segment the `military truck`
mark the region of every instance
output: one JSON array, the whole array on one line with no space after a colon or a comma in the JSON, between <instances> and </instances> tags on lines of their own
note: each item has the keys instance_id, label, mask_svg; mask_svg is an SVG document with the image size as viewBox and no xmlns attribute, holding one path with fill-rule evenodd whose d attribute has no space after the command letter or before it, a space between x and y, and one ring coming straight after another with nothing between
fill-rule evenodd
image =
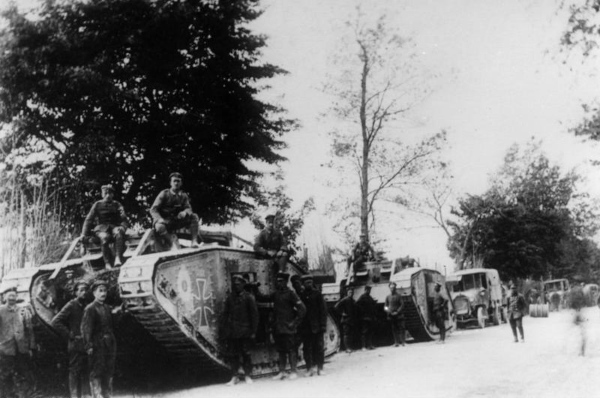
<instances>
[{"instance_id":1,"label":"military truck","mask_svg":"<svg viewBox=\"0 0 600 398\"><path fill-rule=\"evenodd\" d=\"M485 327L487 322L491 322L494 325L498 325L502 322L507 322L507 311L505 305L503 289L497 270L486 268L459 270L446 278L451 288L451 293L458 324L461 328L471 324L475 324L481 328Z\"/></svg>"},{"instance_id":2,"label":"military truck","mask_svg":"<svg viewBox=\"0 0 600 398\"><path fill-rule=\"evenodd\" d=\"M545 296L546 300L549 304L550 311L558 311L568 307L567 301L568 293L570 289L570 285L568 280L563 278L564 279L556 279L545 281L543 283L543 289Z\"/></svg>"},{"instance_id":3,"label":"military truck","mask_svg":"<svg viewBox=\"0 0 600 398\"><path fill-rule=\"evenodd\" d=\"M58 335L51 325L51 319L72 296L75 284L81 280L92 281L99 278L109 281L109 305L123 305L136 327L117 329L117 339L126 342L149 336L148 345L136 348L142 351L146 349L161 353L162 357L183 369L195 369L198 373L227 370L227 348L221 336L222 310L234 275L241 275L260 293L267 295L275 290L275 271L271 260L263 258L252 250L237 248L231 233L201 231L201 235L206 243L198 248L191 248L185 232L173 240L174 246L169 251L158 251L153 230L147 230L142 236L132 240L127 253L129 258L122 267L105 270L100 252L94 247L86 247L86 242L74 241L67 253L59 263L10 272L1 283L18 285L18 294L22 305L31 307L36 323L36 335L47 351L66 346L57 343ZM259 304L260 321L255 346L252 351L253 375L266 375L277 371L277 356L270 332L270 322L273 316L272 304ZM339 331L333 319L329 316L325 336L325 355L330 356L339 350L340 343ZM291 274L304 274L303 270L290 263L287 268ZM76 256L78 246L83 246L82 255ZM131 329L138 336L129 336ZM137 356L144 357L143 352L137 352ZM120 352L127 348L119 345Z\"/></svg>"}]
</instances>

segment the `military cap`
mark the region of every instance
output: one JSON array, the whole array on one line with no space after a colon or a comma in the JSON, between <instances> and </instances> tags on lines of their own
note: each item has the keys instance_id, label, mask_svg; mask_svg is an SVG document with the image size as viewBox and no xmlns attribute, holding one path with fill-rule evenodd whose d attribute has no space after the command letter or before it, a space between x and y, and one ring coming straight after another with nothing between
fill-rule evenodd
<instances>
[{"instance_id":1,"label":"military cap","mask_svg":"<svg viewBox=\"0 0 600 398\"><path fill-rule=\"evenodd\" d=\"M266 221L273 220L275 219L275 215L271 214L270 214L266 216L265 219Z\"/></svg>"},{"instance_id":2,"label":"military cap","mask_svg":"<svg viewBox=\"0 0 600 398\"><path fill-rule=\"evenodd\" d=\"M87 290L88 287L89 289L89 284L88 282L84 280L81 280L75 283L75 288L79 287L81 285L85 286Z\"/></svg>"},{"instance_id":3,"label":"military cap","mask_svg":"<svg viewBox=\"0 0 600 398\"><path fill-rule=\"evenodd\" d=\"M233 281L238 280L243 283L247 283L247 281L243 276L239 274L236 274L232 276L232 279Z\"/></svg>"},{"instance_id":4,"label":"military cap","mask_svg":"<svg viewBox=\"0 0 600 398\"><path fill-rule=\"evenodd\" d=\"M312 275L308 274L304 275L302 275L301 278L300 278L302 282L304 282L308 280L313 281L314 279Z\"/></svg>"},{"instance_id":5,"label":"military cap","mask_svg":"<svg viewBox=\"0 0 600 398\"><path fill-rule=\"evenodd\" d=\"M287 282L289 279L290 275L286 273L281 273L281 272L277 274L276 279L279 280L279 279L283 280Z\"/></svg>"},{"instance_id":6,"label":"military cap","mask_svg":"<svg viewBox=\"0 0 600 398\"><path fill-rule=\"evenodd\" d=\"M290 279L293 283L293 281L299 280L301 279L299 275L295 274L291 276Z\"/></svg>"},{"instance_id":7,"label":"military cap","mask_svg":"<svg viewBox=\"0 0 600 398\"><path fill-rule=\"evenodd\" d=\"M108 287L108 282L104 280L98 279L92 285L92 291L95 291L98 287L103 285L107 287Z\"/></svg>"},{"instance_id":8,"label":"military cap","mask_svg":"<svg viewBox=\"0 0 600 398\"><path fill-rule=\"evenodd\" d=\"M175 177L178 178L183 179L182 174L178 172L174 172L169 175L169 180L170 180Z\"/></svg>"},{"instance_id":9,"label":"military cap","mask_svg":"<svg viewBox=\"0 0 600 398\"><path fill-rule=\"evenodd\" d=\"M366 289L370 289L374 286L373 285L369 283L365 285L364 288Z\"/></svg>"},{"instance_id":10,"label":"military cap","mask_svg":"<svg viewBox=\"0 0 600 398\"><path fill-rule=\"evenodd\" d=\"M108 184L101 186L101 190L104 191L109 191L113 192L115 191L113 186L111 185L113 184Z\"/></svg>"},{"instance_id":11,"label":"military cap","mask_svg":"<svg viewBox=\"0 0 600 398\"><path fill-rule=\"evenodd\" d=\"M347 287L346 285L346 291L350 290L354 291L355 289L356 288L352 285L348 285Z\"/></svg>"},{"instance_id":12,"label":"military cap","mask_svg":"<svg viewBox=\"0 0 600 398\"><path fill-rule=\"evenodd\" d=\"M15 286L7 286L1 293L1 294L5 294L9 292L13 292L17 293L17 287Z\"/></svg>"},{"instance_id":13,"label":"military cap","mask_svg":"<svg viewBox=\"0 0 600 398\"><path fill-rule=\"evenodd\" d=\"M391 287L393 285L395 287L398 285L394 282L390 282L388 285L388 287Z\"/></svg>"}]
</instances>

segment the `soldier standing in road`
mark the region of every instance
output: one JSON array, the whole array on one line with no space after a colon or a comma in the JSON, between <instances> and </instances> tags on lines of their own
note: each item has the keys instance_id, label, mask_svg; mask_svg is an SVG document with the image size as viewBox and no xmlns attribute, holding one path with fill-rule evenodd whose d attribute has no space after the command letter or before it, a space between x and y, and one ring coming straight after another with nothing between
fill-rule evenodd
<instances>
[{"instance_id":1,"label":"soldier standing in road","mask_svg":"<svg viewBox=\"0 0 600 398\"><path fill-rule=\"evenodd\" d=\"M170 182L170 188L164 190L159 193L150 209L150 213L153 219L154 229L165 245L173 242L167 242L168 235L176 230L185 227L189 228L191 237L190 239L192 248L198 247L199 231L199 218L197 214L193 213L188 194L182 191L183 178L180 173L175 172L170 174L169 178Z\"/></svg>"},{"instance_id":2,"label":"soldier standing in road","mask_svg":"<svg viewBox=\"0 0 600 398\"><path fill-rule=\"evenodd\" d=\"M91 226L94 220L97 219L97 224L93 231L101 242L102 253L106 268L110 269L115 265L122 265L125 261L124 257L125 247L125 233L127 226L127 220L124 208L120 202L114 200L114 189L112 185L108 184L101 187L102 195L103 199L94 203L84 222L81 237L89 236L91 231ZM110 242L114 239L115 244L116 260L110 248Z\"/></svg>"},{"instance_id":3,"label":"soldier standing in road","mask_svg":"<svg viewBox=\"0 0 600 398\"><path fill-rule=\"evenodd\" d=\"M287 263L289 256L287 244L280 230L275 227L275 215L267 215L265 219L266 227L255 237L254 250L255 251L268 258L272 258L276 267L275 272L286 272Z\"/></svg>"},{"instance_id":4,"label":"soldier standing in road","mask_svg":"<svg viewBox=\"0 0 600 398\"><path fill-rule=\"evenodd\" d=\"M75 286L75 298L68 302L52 320L51 324L62 336L68 340L69 366L69 388L71 398L84 397L83 387L86 379L87 357L81 333L81 324L82 322L88 285L85 281L80 281Z\"/></svg>"},{"instance_id":5,"label":"soldier standing in road","mask_svg":"<svg viewBox=\"0 0 600 398\"><path fill-rule=\"evenodd\" d=\"M27 385L35 382L29 378L33 378L30 367L30 361L35 349L35 341L30 317L26 309L17 307L17 290L14 286L5 290L2 294L7 304L0 306L0 398L12 396L15 389L21 397L29 389L35 391L35 386Z\"/></svg>"},{"instance_id":6,"label":"soldier standing in road","mask_svg":"<svg viewBox=\"0 0 600 398\"><path fill-rule=\"evenodd\" d=\"M294 340L297 329L306 313L306 309L300 298L290 289L287 286L289 278L289 274L283 273L278 273L276 278L277 288L276 292L270 296L274 303L274 316L275 314L274 336L276 347L279 354L279 373L272 379L277 380L281 380L285 378L285 369L288 359L290 364L291 372L288 379L292 380L297 378L297 352L294 344Z\"/></svg>"},{"instance_id":7,"label":"soldier standing in road","mask_svg":"<svg viewBox=\"0 0 600 398\"><path fill-rule=\"evenodd\" d=\"M300 333L302 337L304 359L306 363L307 371L307 376L320 375L324 375L323 369L324 361L324 334L326 330L327 318L327 310L325 302L322 295L315 287L312 275L302 275L302 280L304 289L301 294L301 298L306 308L306 315L303 320L300 327Z\"/></svg>"},{"instance_id":8,"label":"soldier standing in road","mask_svg":"<svg viewBox=\"0 0 600 398\"><path fill-rule=\"evenodd\" d=\"M372 286L370 285L366 285L363 294L358 299L356 303L357 313L361 328L361 336L362 350L370 349L374 349L372 338L373 336L373 331L377 309L377 303L370 293Z\"/></svg>"},{"instance_id":9,"label":"soldier standing in road","mask_svg":"<svg viewBox=\"0 0 600 398\"><path fill-rule=\"evenodd\" d=\"M84 346L88 356L90 368L90 385L93 398L110 397L112 391L113 377L115 368L116 350L116 345L111 308L105 302L107 295L107 282L102 280L96 280L92 286L92 290L95 300L85 308L81 326L81 333L83 337Z\"/></svg>"},{"instance_id":10,"label":"soldier standing in road","mask_svg":"<svg viewBox=\"0 0 600 398\"><path fill-rule=\"evenodd\" d=\"M433 313L435 324L438 329L440 333L440 343L444 344L445 340L446 330L445 323L447 304L447 299L442 295L441 290L441 284L436 283L435 288L435 294L433 300Z\"/></svg>"},{"instance_id":11,"label":"soldier standing in road","mask_svg":"<svg viewBox=\"0 0 600 398\"><path fill-rule=\"evenodd\" d=\"M240 381L238 374L240 363L240 357L244 371L244 377L247 384L251 384L252 364L250 350L253 344L257 330L259 317L258 310L254 296L244 289L246 281L241 275L233 275L233 291L226 300L223 314L226 324L224 329L228 336L228 342L231 353L231 361L232 379L226 384L231 387Z\"/></svg>"},{"instance_id":12,"label":"soldier standing in road","mask_svg":"<svg viewBox=\"0 0 600 398\"><path fill-rule=\"evenodd\" d=\"M521 341L524 342L524 333L523 328L522 321L526 308L526 304L525 300L523 296L517 292L516 286L513 283L510 288L511 289L511 293L507 298L508 317L509 321L511 327L515 342L519 342L517 335L517 328L519 332L521 337Z\"/></svg>"},{"instance_id":13,"label":"soldier standing in road","mask_svg":"<svg viewBox=\"0 0 600 398\"><path fill-rule=\"evenodd\" d=\"M341 322L343 330L343 340L346 351L349 355L352 351L351 347L352 341L352 336L356 322L356 304L353 297L354 289L351 285L346 288L346 296L335 305L334 309L341 317Z\"/></svg>"},{"instance_id":14,"label":"soldier standing in road","mask_svg":"<svg viewBox=\"0 0 600 398\"><path fill-rule=\"evenodd\" d=\"M392 281L389 285L390 291L390 295L386 296L384 309L388 315L388 319L390 320L394 339L394 346L397 347L401 344L403 347L405 344L405 322L403 310L404 310L404 304L400 295L396 290L396 284Z\"/></svg>"}]
</instances>

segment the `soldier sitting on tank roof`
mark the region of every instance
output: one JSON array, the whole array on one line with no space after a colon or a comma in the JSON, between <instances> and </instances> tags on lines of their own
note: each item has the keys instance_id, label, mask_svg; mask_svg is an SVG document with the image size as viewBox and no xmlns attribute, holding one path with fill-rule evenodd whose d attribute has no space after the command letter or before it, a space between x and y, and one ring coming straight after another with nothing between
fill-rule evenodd
<instances>
[{"instance_id":1,"label":"soldier sitting on tank roof","mask_svg":"<svg viewBox=\"0 0 600 398\"><path fill-rule=\"evenodd\" d=\"M286 242L280 230L275 227L275 215L267 215L265 218L266 227L255 237L254 250L267 258L272 258L276 267L275 272L285 272L289 254Z\"/></svg>"},{"instance_id":2,"label":"soldier sitting on tank roof","mask_svg":"<svg viewBox=\"0 0 600 398\"><path fill-rule=\"evenodd\" d=\"M183 228L189 228L191 236L191 247L194 248L198 247L199 230L199 218L197 214L193 213L188 194L182 191L182 183L183 179L181 173L175 172L170 174L169 178L170 182L170 188L162 190L155 200L150 210L153 221L155 231L161 239L163 244L169 243L170 239L169 235L178 229Z\"/></svg>"},{"instance_id":3,"label":"soldier sitting on tank roof","mask_svg":"<svg viewBox=\"0 0 600 398\"><path fill-rule=\"evenodd\" d=\"M106 268L111 268L115 265L122 265L125 261L124 257L125 247L125 232L128 224L124 208L118 201L114 200L114 189L112 185L108 184L101 187L102 195L102 200L95 202L85 220L83 225L81 238L84 238L90 235L92 223L97 220L96 226L93 231L100 240L102 253ZM113 253L110 247L111 241L115 241L115 247L116 257ZM117 256L117 262L114 261Z\"/></svg>"},{"instance_id":4,"label":"soldier sitting on tank roof","mask_svg":"<svg viewBox=\"0 0 600 398\"><path fill-rule=\"evenodd\" d=\"M351 256L347 260L347 267L346 274L350 276L350 281L352 281L358 271L364 267L365 262L375 260L376 258L375 252L369 243L365 234L360 234L360 241L356 244L352 250ZM350 270L353 272L350 275Z\"/></svg>"}]
</instances>

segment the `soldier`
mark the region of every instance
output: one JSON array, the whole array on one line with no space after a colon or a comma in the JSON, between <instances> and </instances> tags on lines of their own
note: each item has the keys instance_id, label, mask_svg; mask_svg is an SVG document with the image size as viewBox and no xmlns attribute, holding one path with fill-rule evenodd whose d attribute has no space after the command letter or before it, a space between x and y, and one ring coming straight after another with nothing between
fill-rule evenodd
<instances>
[{"instance_id":1,"label":"soldier","mask_svg":"<svg viewBox=\"0 0 600 398\"><path fill-rule=\"evenodd\" d=\"M341 322L343 330L343 340L346 351L349 355L352 351L351 347L352 339L352 334L353 334L356 321L356 304L353 298L354 290L352 286L346 287L346 296L337 303L334 308L337 313L341 315Z\"/></svg>"},{"instance_id":2,"label":"soldier","mask_svg":"<svg viewBox=\"0 0 600 398\"><path fill-rule=\"evenodd\" d=\"M511 289L511 293L507 298L508 317L509 321L511 327L515 342L519 342L517 335L517 327L521 337L521 341L524 342L524 333L522 323L522 319L524 315L526 308L526 303L524 297L520 294L517 291L516 285L512 284L510 288Z\"/></svg>"},{"instance_id":3,"label":"soldier","mask_svg":"<svg viewBox=\"0 0 600 398\"><path fill-rule=\"evenodd\" d=\"M285 369L288 359L290 364L291 372L289 378L291 380L298 378L296 369L297 361L297 354L294 343L295 334L306 312L306 308L298 296L290 289L287 286L289 274L281 273L277 273L277 291L270 296L270 300L274 301L274 313L275 319L274 332L274 336L276 348L279 354L279 373L272 379L277 380L281 380L285 378Z\"/></svg>"},{"instance_id":4,"label":"soldier","mask_svg":"<svg viewBox=\"0 0 600 398\"><path fill-rule=\"evenodd\" d=\"M103 199L94 203L84 222L81 237L83 238L90 235L92 222L97 218L97 224L93 231L100 240L101 244L103 258L107 269L111 268L115 265L119 265L123 264L125 260L123 256L125 251L125 233L127 226L127 220L124 208L118 201L114 200L114 189L112 185L108 184L101 187L102 195ZM116 260L109 246L112 240L115 242Z\"/></svg>"},{"instance_id":5,"label":"soldier","mask_svg":"<svg viewBox=\"0 0 600 398\"><path fill-rule=\"evenodd\" d=\"M84 309L86 305L86 296L88 288L88 284L84 281L80 281L75 286L75 298L68 302L52 320L51 324L64 338L68 340L69 366L69 388L71 398L84 397L83 389L87 364L87 355L85 350L81 333L81 326Z\"/></svg>"},{"instance_id":6,"label":"soldier","mask_svg":"<svg viewBox=\"0 0 600 398\"><path fill-rule=\"evenodd\" d=\"M182 191L182 174L175 172L170 174L169 178L170 182L170 189L165 189L158 194L150 210L154 225L154 229L164 244L170 233L180 228L188 227L191 235L191 247L194 248L198 247L199 231L199 218L197 214L193 213L188 194Z\"/></svg>"},{"instance_id":7,"label":"soldier","mask_svg":"<svg viewBox=\"0 0 600 398\"><path fill-rule=\"evenodd\" d=\"M302 280L304 289L300 297L306 307L306 314L300 326L300 333L302 337L304 359L306 363L307 371L307 376L320 375L324 375L323 369L324 361L324 334L326 330L327 318L327 311L325 302L321 293L315 288L312 275L302 275Z\"/></svg>"},{"instance_id":8,"label":"soldier","mask_svg":"<svg viewBox=\"0 0 600 398\"><path fill-rule=\"evenodd\" d=\"M374 251L367 239L367 234L360 234L360 241L356 244L352 250L351 256L347 260L347 269L346 274L350 276L349 281L352 282L354 278L357 271L361 269L366 261L374 260L376 256Z\"/></svg>"},{"instance_id":9,"label":"soldier","mask_svg":"<svg viewBox=\"0 0 600 398\"><path fill-rule=\"evenodd\" d=\"M18 390L19 396L23 395L28 387L35 391L34 382L30 367L35 347L35 340L30 316L25 309L17 307L17 287L9 287L2 294L7 304L0 306L0 397L12 396L13 390Z\"/></svg>"},{"instance_id":10,"label":"soldier","mask_svg":"<svg viewBox=\"0 0 600 398\"><path fill-rule=\"evenodd\" d=\"M285 272L289 255L287 244L280 230L276 228L274 224L275 220L275 215L267 215L265 219L266 227L255 237L254 250L255 251L268 258L272 258L275 266L275 273L280 272Z\"/></svg>"},{"instance_id":11,"label":"soldier","mask_svg":"<svg viewBox=\"0 0 600 398\"><path fill-rule=\"evenodd\" d=\"M112 392L113 376L115 367L116 351L116 345L111 308L105 302L107 295L107 282L102 280L96 280L92 286L92 290L94 297L94 301L85 307L81 327L81 333L83 337L84 347L88 355L90 370L90 385L93 398L110 397Z\"/></svg>"},{"instance_id":12,"label":"soldier","mask_svg":"<svg viewBox=\"0 0 600 398\"><path fill-rule=\"evenodd\" d=\"M433 300L433 315L435 324L439 330L440 334L440 343L444 344L446 331L445 323L447 304L447 299L442 295L441 290L441 284L436 283L435 288L435 292Z\"/></svg>"},{"instance_id":13,"label":"soldier","mask_svg":"<svg viewBox=\"0 0 600 398\"><path fill-rule=\"evenodd\" d=\"M231 353L231 361L232 379L226 385L233 386L239 382L238 372L241 358L244 371L244 377L247 384L252 384L251 374L252 372L252 366L250 350L256 335L259 317L258 310L254 296L245 289L246 281L241 275L233 275L233 291L226 300L223 314L226 324L224 329L228 334L227 338Z\"/></svg>"},{"instance_id":14,"label":"soldier","mask_svg":"<svg viewBox=\"0 0 600 398\"><path fill-rule=\"evenodd\" d=\"M389 284L390 294L386 297L385 302L384 309L391 323L392 330L394 341L394 346L397 347L400 345L405 346L405 322L403 310L404 310L404 304L402 298L396 290L396 284L392 282Z\"/></svg>"},{"instance_id":15,"label":"soldier","mask_svg":"<svg viewBox=\"0 0 600 398\"><path fill-rule=\"evenodd\" d=\"M357 299L356 305L358 317L361 327L361 336L362 350L370 349L374 349L372 340L374 323L377 311L377 302L370 294L372 286L370 285L366 285L363 294Z\"/></svg>"}]
</instances>

